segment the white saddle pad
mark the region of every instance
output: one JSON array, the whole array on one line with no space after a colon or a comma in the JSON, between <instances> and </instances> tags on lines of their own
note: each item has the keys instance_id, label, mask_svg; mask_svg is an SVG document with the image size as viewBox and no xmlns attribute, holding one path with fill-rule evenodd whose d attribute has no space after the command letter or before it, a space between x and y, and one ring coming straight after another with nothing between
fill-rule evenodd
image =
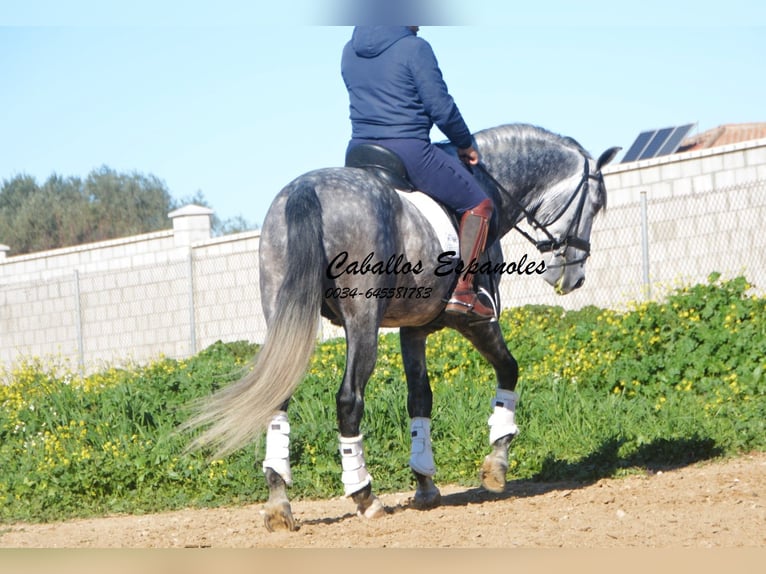
<instances>
[{"instance_id":1,"label":"white saddle pad","mask_svg":"<svg viewBox=\"0 0 766 574\"><path fill-rule=\"evenodd\" d=\"M429 221L439 240L443 252L448 251L458 252L458 245L459 245L457 232L452 222L442 207L434 200L429 196L424 193L417 191L406 191L396 190L401 198L412 205Z\"/></svg>"}]
</instances>

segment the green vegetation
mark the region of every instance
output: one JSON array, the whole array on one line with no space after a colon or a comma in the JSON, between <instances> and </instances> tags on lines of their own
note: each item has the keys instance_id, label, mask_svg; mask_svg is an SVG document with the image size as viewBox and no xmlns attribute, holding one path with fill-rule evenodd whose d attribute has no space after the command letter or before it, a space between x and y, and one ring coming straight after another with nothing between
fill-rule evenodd
<instances>
[{"instance_id":1,"label":"green vegetation","mask_svg":"<svg viewBox=\"0 0 766 574\"><path fill-rule=\"evenodd\" d=\"M18 175L0 184L0 242L11 247L10 255L16 255L151 232L170 228L172 224L168 216L169 212L188 203L208 206L204 196L198 191L193 197L174 200L164 182L154 176L137 173L119 173L106 166L93 171L84 179L53 174L40 186L32 176ZM214 215L212 219L213 234L219 235L252 229L252 225L240 216L222 221Z\"/></svg>"},{"instance_id":2,"label":"green vegetation","mask_svg":"<svg viewBox=\"0 0 766 574\"><path fill-rule=\"evenodd\" d=\"M724 281L712 274L708 283L674 290L661 302L640 303L620 312L589 307L573 313L554 307L526 307L505 311L500 322L521 368L518 421L522 432L510 449L510 478L588 480L644 469L656 470L710 458L766 449L766 299L748 295L749 286L743 277ZM120 512L140 513L187 506L228 505L264 500L267 492L260 470L263 444L210 463L201 453L181 454L188 438L174 432L189 402L232 380L257 348L245 343L217 343L189 360L160 359L147 366L123 370L111 369L85 378L64 366L30 358L0 377L0 520L56 520L69 517ZM435 399L433 434L438 483L478 484L477 471L489 448L486 423L494 390L494 372L461 336L447 329L430 337L427 352ZM291 405L293 498L341 495L334 398L344 365L344 341L334 340L319 344L310 368ZM410 489L414 483L407 465L409 445L406 391L396 335L381 336L378 364L367 391L364 425L366 458L377 490Z\"/></svg>"}]
</instances>

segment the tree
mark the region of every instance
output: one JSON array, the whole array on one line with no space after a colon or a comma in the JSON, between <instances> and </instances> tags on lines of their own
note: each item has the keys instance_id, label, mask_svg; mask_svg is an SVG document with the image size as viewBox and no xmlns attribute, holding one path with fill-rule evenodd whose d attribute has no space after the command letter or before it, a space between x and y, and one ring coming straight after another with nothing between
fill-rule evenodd
<instances>
[{"instance_id":1,"label":"tree","mask_svg":"<svg viewBox=\"0 0 766 574\"><path fill-rule=\"evenodd\" d=\"M146 233L170 228L172 224L167 213L190 203L210 207L200 190L188 199L177 200L172 197L164 182L155 176L138 173L121 173L104 166L91 172L84 181L76 177L65 178L53 173L41 187L32 176L20 175L4 181L0 190L0 243L7 244L15 255ZM215 236L257 228L241 217L223 221L213 215L212 229Z\"/></svg>"},{"instance_id":2,"label":"tree","mask_svg":"<svg viewBox=\"0 0 766 574\"><path fill-rule=\"evenodd\" d=\"M83 191L90 205L93 226L89 241L96 241L139 234L169 228L171 224L167 217L168 212L173 209L173 200L164 183L153 175L145 176L138 173L128 174L120 174L109 168L103 167L92 172L85 181Z\"/></svg>"},{"instance_id":3,"label":"tree","mask_svg":"<svg viewBox=\"0 0 766 574\"><path fill-rule=\"evenodd\" d=\"M128 174L118 173L106 166L91 172L84 181L75 177L65 178L53 173L41 187L30 175L19 175L5 181L0 189L0 242L9 245L13 254L21 254L167 229L172 225L166 214L173 209L173 200L164 183L154 176L147 176L137 173Z\"/></svg>"},{"instance_id":4,"label":"tree","mask_svg":"<svg viewBox=\"0 0 766 574\"><path fill-rule=\"evenodd\" d=\"M0 192L0 213L13 212L19 209L28 198L38 192L39 188L34 178L27 175L19 175L8 181L4 181L2 189Z\"/></svg>"}]
</instances>

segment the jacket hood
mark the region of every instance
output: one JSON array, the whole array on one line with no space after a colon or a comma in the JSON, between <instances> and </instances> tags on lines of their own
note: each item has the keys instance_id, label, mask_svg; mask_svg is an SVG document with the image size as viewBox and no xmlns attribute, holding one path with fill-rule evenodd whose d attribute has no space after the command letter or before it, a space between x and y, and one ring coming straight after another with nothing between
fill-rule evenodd
<instances>
[{"instance_id":1,"label":"jacket hood","mask_svg":"<svg viewBox=\"0 0 766 574\"><path fill-rule=\"evenodd\" d=\"M353 32L351 42L353 48L356 54L361 57L367 58L376 57L397 41L407 36L415 35L415 32L406 26L356 26Z\"/></svg>"}]
</instances>

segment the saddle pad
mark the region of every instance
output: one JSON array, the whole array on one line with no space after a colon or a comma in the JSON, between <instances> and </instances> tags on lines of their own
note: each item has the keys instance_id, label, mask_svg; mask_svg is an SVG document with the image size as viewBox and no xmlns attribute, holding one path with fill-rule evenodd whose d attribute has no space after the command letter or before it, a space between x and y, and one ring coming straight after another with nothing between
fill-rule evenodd
<instances>
[{"instance_id":1,"label":"saddle pad","mask_svg":"<svg viewBox=\"0 0 766 574\"><path fill-rule=\"evenodd\" d=\"M441 205L424 193L417 191L406 191L396 190L400 197L412 205L428 220L437 236L443 252L450 251L457 253L459 249L458 235L453 223Z\"/></svg>"}]
</instances>

